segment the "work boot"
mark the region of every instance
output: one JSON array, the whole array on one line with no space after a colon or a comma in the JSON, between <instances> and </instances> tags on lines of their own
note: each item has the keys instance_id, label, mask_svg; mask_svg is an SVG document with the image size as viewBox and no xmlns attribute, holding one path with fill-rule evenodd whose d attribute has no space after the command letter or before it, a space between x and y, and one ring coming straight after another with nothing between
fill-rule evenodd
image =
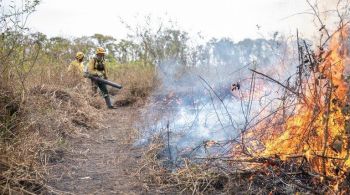
<instances>
[{"instance_id":1,"label":"work boot","mask_svg":"<svg viewBox=\"0 0 350 195\"><path fill-rule=\"evenodd\" d=\"M105 101L107 106L109 109L113 109L114 108L112 104L111 103L110 97L108 95L106 98L105 96Z\"/></svg>"}]
</instances>

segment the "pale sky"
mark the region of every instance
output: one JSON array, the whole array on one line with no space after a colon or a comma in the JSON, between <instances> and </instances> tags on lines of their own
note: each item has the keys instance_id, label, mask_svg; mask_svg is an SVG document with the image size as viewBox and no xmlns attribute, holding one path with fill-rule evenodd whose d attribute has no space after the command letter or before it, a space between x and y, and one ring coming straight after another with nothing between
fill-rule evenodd
<instances>
[{"instance_id":1,"label":"pale sky","mask_svg":"<svg viewBox=\"0 0 350 195\"><path fill-rule=\"evenodd\" d=\"M159 18L176 21L177 26L181 29L189 32L194 35L199 32L206 38L217 37L228 37L236 41L246 38L254 38L267 37L272 35L274 31L278 31L288 34L294 34L297 28L306 35L310 36L314 27L311 16L307 14L295 15L296 14L311 11L305 0L197 0L43 0L35 12L31 17L29 21L29 26L34 31L39 31L51 36L55 36L76 37L84 35L91 35L98 33L109 35L119 38L124 38L128 32L124 25L120 21L120 17L130 25L141 24L144 22L143 17L150 14L153 18ZM259 31L256 25L262 26Z\"/></svg>"}]
</instances>

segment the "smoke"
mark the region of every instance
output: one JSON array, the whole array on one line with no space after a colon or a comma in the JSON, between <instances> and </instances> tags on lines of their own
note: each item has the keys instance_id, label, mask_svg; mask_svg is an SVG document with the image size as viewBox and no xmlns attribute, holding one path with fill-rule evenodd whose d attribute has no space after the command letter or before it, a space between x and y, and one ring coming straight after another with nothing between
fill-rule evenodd
<instances>
[{"instance_id":1,"label":"smoke","mask_svg":"<svg viewBox=\"0 0 350 195\"><path fill-rule=\"evenodd\" d=\"M223 39L206 45L206 54L203 59L193 66L186 65L174 60L164 60L158 66L158 74L162 84L158 88L153 95L151 102L143 114L144 119L138 126L142 133L141 138L137 144L146 144L157 138L161 137L165 144L164 153L172 162L176 162L183 157L201 157L211 155L224 155L230 153L230 141L235 140L241 131L252 126L260 119L268 115L278 102L277 98L281 90L271 83L258 77L255 81L254 94L251 94L253 72L249 69L255 69L272 76L279 80L285 80L294 70L290 67L295 66L295 55L289 51L287 42L272 40L246 40L236 43ZM237 87L232 91L232 84L239 85L239 90Z\"/></svg>"},{"instance_id":2,"label":"smoke","mask_svg":"<svg viewBox=\"0 0 350 195\"><path fill-rule=\"evenodd\" d=\"M313 20L314 26L311 31L314 35L313 40L315 43L324 40L340 27L340 25L345 24L342 22L349 20L349 14L348 10L349 6L349 0L321 0L323 1L315 0L308 0L307 3L308 3L310 12L313 16Z\"/></svg>"},{"instance_id":3,"label":"smoke","mask_svg":"<svg viewBox=\"0 0 350 195\"><path fill-rule=\"evenodd\" d=\"M320 1L316 1L312 3L317 4L318 4L319 8L320 8L320 12L325 14L325 11L333 10L337 7L341 8L346 4L348 4L347 0L324 0Z\"/></svg>"}]
</instances>

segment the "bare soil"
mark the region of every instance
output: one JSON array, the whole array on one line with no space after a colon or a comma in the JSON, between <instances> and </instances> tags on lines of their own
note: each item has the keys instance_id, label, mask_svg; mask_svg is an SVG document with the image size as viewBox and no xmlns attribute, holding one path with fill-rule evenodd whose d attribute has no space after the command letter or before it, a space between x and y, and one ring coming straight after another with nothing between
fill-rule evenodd
<instances>
[{"instance_id":1,"label":"bare soil","mask_svg":"<svg viewBox=\"0 0 350 195\"><path fill-rule=\"evenodd\" d=\"M63 159L54 161L49 167L49 173L48 184L52 189L53 193L58 194L143 194L142 184L139 181L136 174L140 166L140 161L142 150L133 146L138 131L132 126L139 116L139 109L131 106L126 106L111 110L101 109L104 115L103 123L105 127L98 129L91 129L81 133L77 136L67 138L62 142L63 152L59 152Z\"/></svg>"}]
</instances>

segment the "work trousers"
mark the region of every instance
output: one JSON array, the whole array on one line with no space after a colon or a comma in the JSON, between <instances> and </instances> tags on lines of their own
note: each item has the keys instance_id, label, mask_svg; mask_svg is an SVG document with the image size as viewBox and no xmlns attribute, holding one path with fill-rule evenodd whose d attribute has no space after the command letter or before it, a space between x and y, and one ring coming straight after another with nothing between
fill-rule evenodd
<instances>
[{"instance_id":1,"label":"work trousers","mask_svg":"<svg viewBox=\"0 0 350 195\"><path fill-rule=\"evenodd\" d=\"M102 83L103 82L96 81L91 79L92 88L93 92L94 93L96 94L97 93L97 89L99 89L101 94L103 97L107 97L109 96L108 91L106 84Z\"/></svg>"}]
</instances>

